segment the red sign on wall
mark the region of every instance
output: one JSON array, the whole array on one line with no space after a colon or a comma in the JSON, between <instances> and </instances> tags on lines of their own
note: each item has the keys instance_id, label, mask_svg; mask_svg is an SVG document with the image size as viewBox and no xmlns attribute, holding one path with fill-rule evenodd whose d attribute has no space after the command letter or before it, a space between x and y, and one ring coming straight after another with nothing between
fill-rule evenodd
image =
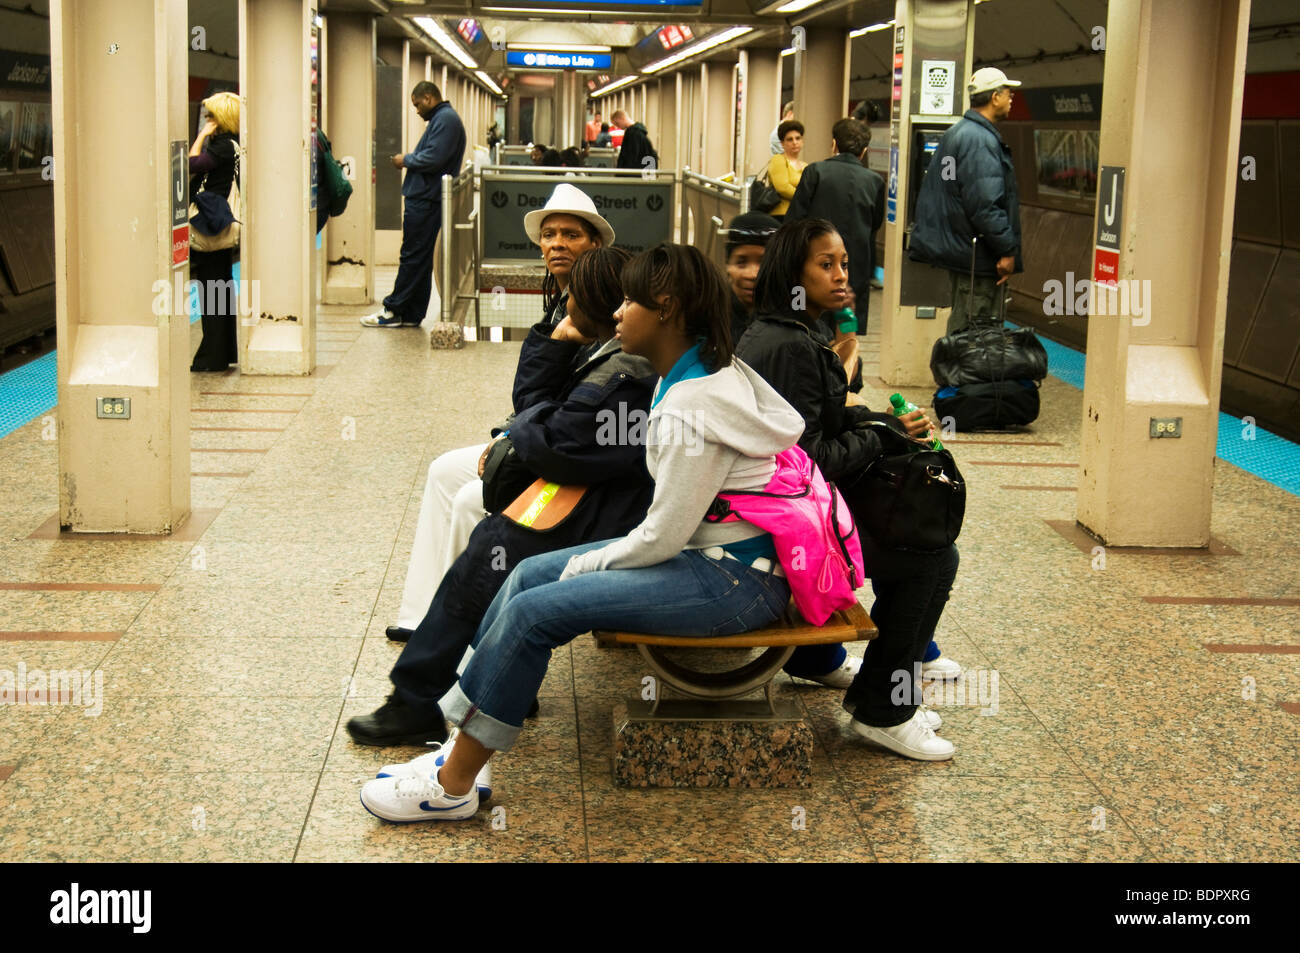
<instances>
[{"instance_id":1,"label":"red sign on wall","mask_svg":"<svg viewBox=\"0 0 1300 953\"><path fill-rule=\"evenodd\" d=\"M1114 250L1096 247L1094 254L1093 280L1098 284L1113 287L1117 286L1119 252Z\"/></svg>"},{"instance_id":2,"label":"red sign on wall","mask_svg":"<svg viewBox=\"0 0 1300 953\"><path fill-rule=\"evenodd\" d=\"M189 258L189 226L187 224L173 228L172 262L174 266L183 265Z\"/></svg>"}]
</instances>

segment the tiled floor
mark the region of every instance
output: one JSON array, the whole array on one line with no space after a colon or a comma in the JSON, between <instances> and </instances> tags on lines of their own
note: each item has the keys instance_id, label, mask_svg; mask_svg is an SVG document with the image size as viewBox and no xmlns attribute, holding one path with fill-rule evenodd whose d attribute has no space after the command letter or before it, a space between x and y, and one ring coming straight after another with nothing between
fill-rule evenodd
<instances>
[{"instance_id":1,"label":"tiled floor","mask_svg":"<svg viewBox=\"0 0 1300 953\"><path fill-rule=\"evenodd\" d=\"M461 352L431 351L418 330L361 330L356 308L322 307L320 371L307 379L193 377L193 504L208 521L197 540L78 540L32 537L57 511L56 446L40 418L0 441L0 692L12 676L14 704L0 705L0 860L1199 860L1300 860L1297 749L1300 738L1300 655L1277 650L1300 646L1300 500L1222 461L1216 467L1214 535L1236 555L1106 554L1104 566L1051 525L1074 520L1076 467L1077 459L1081 392L1051 378L1043 389L1043 415L1028 434L961 436L951 441L971 488L957 588L938 635L945 652L971 668L962 691L936 699L958 754L950 763L917 764L865 747L849 730L837 693L784 681L780 690L804 707L817 740L811 789L755 791L621 790L611 782L612 706L640 686L640 656L580 639L556 655L541 694L542 715L495 765L496 797L473 821L441 826L386 826L361 810L357 791L378 765L414 753L352 746L343 722L381 702L398 649L382 633L396 615L427 461L443 451L476 442L506 410L518 344L471 344ZM77 671L79 695L41 706L36 675ZM1292 605L1156 604L1143 597L1292 599ZM874 375L877 333L865 339L869 403L884 403ZM1207 645L1252 647L1248 652L1209 651Z\"/></svg>"}]
</instances>

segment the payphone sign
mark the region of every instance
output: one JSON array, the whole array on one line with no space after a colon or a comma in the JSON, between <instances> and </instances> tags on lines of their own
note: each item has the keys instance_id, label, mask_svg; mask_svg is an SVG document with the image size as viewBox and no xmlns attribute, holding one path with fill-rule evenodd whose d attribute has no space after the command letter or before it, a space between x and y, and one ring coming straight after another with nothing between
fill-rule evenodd
<instances>
[{"instance_id":1,"label":"payphone sign","mask_svg":"<svg viewBox=\"0 0 1300 953\"><path fill-rule=\"evenodd\" d=\"M638 182L587 184L580 187L592 200L597 210L613 227L619 245L634 253L672 239L672 182ZM487 260L539 260L540 248L529 240L524 230L523 219L526 213L544 207L555 186L555 180L549 178L537 181L484 181L483 226L484 243L483 258Z\"/></svg>"}]
</instances>

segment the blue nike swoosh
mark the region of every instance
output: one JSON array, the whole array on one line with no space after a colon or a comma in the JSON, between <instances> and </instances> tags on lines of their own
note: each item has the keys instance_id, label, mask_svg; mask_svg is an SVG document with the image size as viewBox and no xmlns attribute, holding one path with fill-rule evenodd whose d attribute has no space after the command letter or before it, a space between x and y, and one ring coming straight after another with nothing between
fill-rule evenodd
<instances>
[{"instance_id":1,"label":"blue nike swoosh","mask_svg":"<svg viewBox=\"0 0 1300 953\"><path fill-rule=\"evenodd\" d=\"M434 807L430 805L428 801L421 802L420 806L421 810L432 812L440 812L454 810L467 804L469 799L467 798L458 804L447 807Z\"/></svg>"}]
</instances>

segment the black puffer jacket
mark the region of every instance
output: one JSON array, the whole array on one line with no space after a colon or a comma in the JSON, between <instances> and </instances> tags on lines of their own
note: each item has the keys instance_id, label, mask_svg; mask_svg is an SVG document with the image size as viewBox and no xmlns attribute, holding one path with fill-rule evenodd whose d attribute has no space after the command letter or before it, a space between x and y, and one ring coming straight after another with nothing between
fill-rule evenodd
<instances>
[{"instance_id":1,"label":"black puffer jacket","mask_svg":"<svg viewBox=\"0 0 1300 953\"><path fill-rule=\"evenodd\" d=\"M811 334L807 325L795 318L759 312L735 349L737 356L756 371L804 417L805 431L798 444L816 463L827 480L849 483L883 452L880 442L875 433L854 427L863 420L878 416L861 406L846 407L847 382L843 367L836 353Z\"/></svg>"},{"instance_id":2,"label":"black puffer jacket","mask_svg":"<svg viewBox=\"0 0 1300 953\"><path fill-rule=\"evenodd\" d=\"M1016 273L1023 271L1019 206L1016 178L1010 152L993 123L972 109L944 135L926 173L917 201L915 226L911 234L908 257L955 271L968 273L971 267L971 239L978 235L975 263L976 275L996 276L998 258L1014 256Z\"/></svg>"}]
</instances>

